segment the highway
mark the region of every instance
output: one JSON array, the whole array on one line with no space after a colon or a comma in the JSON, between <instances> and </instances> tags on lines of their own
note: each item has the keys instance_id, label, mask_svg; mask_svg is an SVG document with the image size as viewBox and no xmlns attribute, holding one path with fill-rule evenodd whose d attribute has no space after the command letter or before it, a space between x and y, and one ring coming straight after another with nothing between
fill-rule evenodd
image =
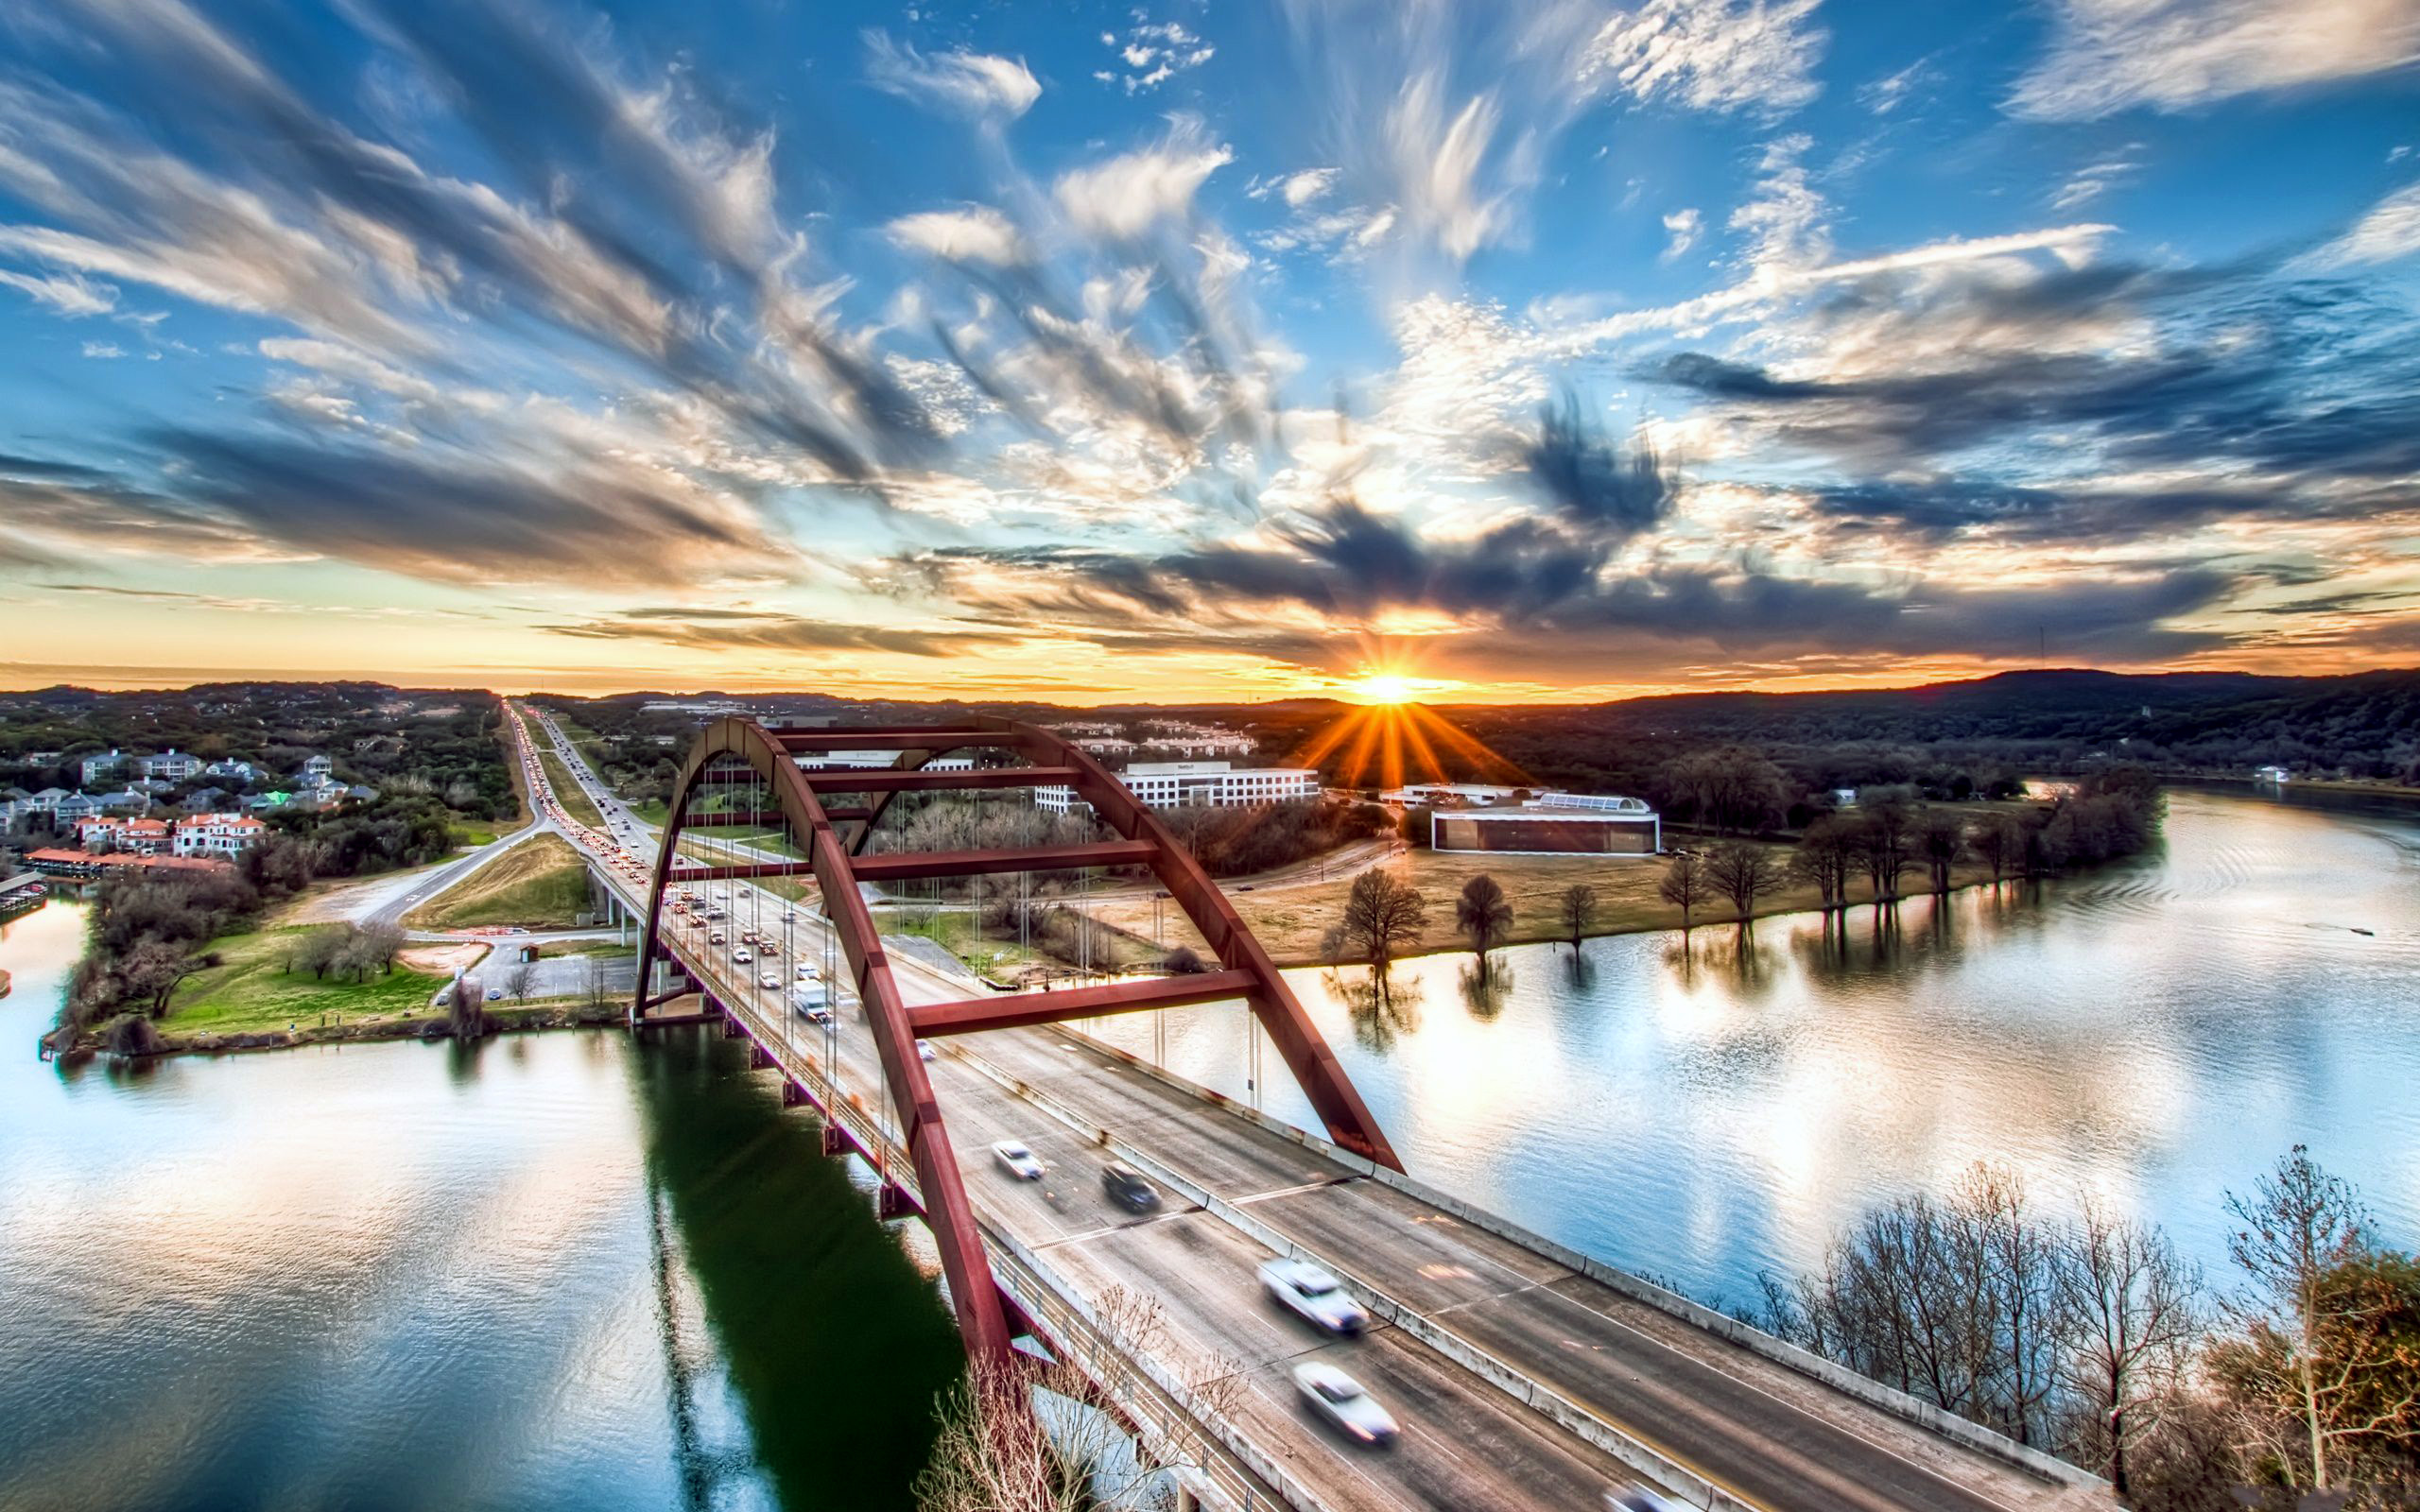
<instances>
[{"instance_id":1,"label":"highway","mask_svg":"<svg viewBox=\"0 0 2420 1512\"><path fill-rule=\"evenodd\" d=\"M986 1219L1088 1286L1120 1286L1161 1300L1181 1372L1196 1376L1229 1356L1249 1392L1239 1415L1257 1443L1336 1508L1599 1507L1602 1490L1637 1478L1596 1444L1505 1395L1403 1330L1376 1325L1359 1341L1329 1341L1262 1298L1252 1272L1272 1251L1236 1224L1167 1193L1161 1214L1138 1221L1101 1196L1095 1131L1102 1129L1190 1186L1518 1370L1744 1505L1769 1512L1964 1512L2112 1505L2104 1495L2051 1483L1947 1440L1705 1332L1131 1068L1076 1034L1046 1028L993 1032L943 1045L931 1071L967 1185ZM1403 1443L1390 1453L1354 1450L1310 1421L1294 1401L1290 1367L1314 1357L1348 1369L1406 1425ZM810 1044L825 1037L684 931L676 942L727 1001L746 1002ZM790 936L782 976L804 948L820 963L826 936L808 911L784 923L784 902L746 884L729 884L739 928L754 919ZM882 1083L870 1040L852 1011L828 1037L844 1084L879 1099ZM890 956L901 992L911 1002L957 999L981 989L902 951ZM1028 1142L1051 1169L1040 1184L1018 1183L994 1166L987 1146L1011 1136ZM605 874L644 908L644 885L609 863ZM1003 1083L1042 1090L1057 1115ZM586 786L594 779L573 752L571 768Z\"/></svg>"}]
</instances>

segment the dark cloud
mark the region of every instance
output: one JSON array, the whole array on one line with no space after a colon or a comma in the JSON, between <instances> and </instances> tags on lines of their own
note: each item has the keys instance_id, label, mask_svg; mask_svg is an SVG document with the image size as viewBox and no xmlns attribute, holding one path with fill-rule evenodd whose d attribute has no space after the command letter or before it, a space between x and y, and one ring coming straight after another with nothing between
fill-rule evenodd
<instances>
[{"instance_id":1,"label":"dark cloud","mask_svg":"<svg viewBox=\"0 0 2420 1512\"><path fill-rule=\"evenodd\" d=\"M2420 508L2420 497L2392 498L2371 490L2304 495L2290 486L2262 482L2136 490L2090 486L2030 487L1969 475L1919 481L1879 480L1790 490L1808 498L1824 519L1836 528L1941 540L1964 532L1983 532L2011 543L2111 544L2158 538L2220 521L2247 517L2376 521L2394 510Z\"/></svg>"},{"instance_id":2,"label":"dark cloud","mask_svg":"<svg viewBox=\"0 0 2420 1512\"><path fill-rule=\"evenodd\" d=\"M280 437L170 431L152 437L181 494L269 542L424 577L456 581L571 580L650 585L717 575L776 577L796 564L793 549L766 536L755 513L661 471L595 459L584 465L452 455L430 448L388 451L316 444Z\"/></svg>"},{"instance_id":3,"label":"dark cloud","mask_svg":"<svg viewBox=\"0 0 2420 1512\"><path fill-rule=\"evenodd\" d=\"M1639 533L1658 524L1673 506L1674 481L1652 452L1642 446L1626 456L1585 419L1576 394L1565 394L1560 406L1548 405L1540 412L1540 438L1526 450L1524 458L1532 480L1572 521L1621 536Z\"/></svg>"},{"instance_id":4,"label":"dark cloud","mask_svg":"<svg viewBox=\"0 0 2420 1512\"><path fill-rule=\"evenodd\" d=\"M1917 294L1902 281L1869 280L1819 305L1808 317L1808 348L1904 352L1900 368L1869 357L1801 377L1696 351L1668 355L1646 366L1643 376L1718 403L1759 422L1780 442L1828 455L1866 472L1903 468L1935 471L1955 454L2055 438L2061 465L2252 466L2311 483L2402 481L2420 472L2420 319L2345 284L2285 281L2254 268L2182 273L2117 266L2058 272L2014 283L1953 279ZM2238 513L2300 513L2320 496L2238 494ZM2213 489L2194 502L2183 493L2144 507L2225 509L2227 496Z\"/></svg>"},{"instance_id":5,"label":"dark cloud","mask_svg":"<svg viewBox=\"0 0 2420 1512\"><path fill-rule=\"evenodd\" d=\"M629 611L619 619L542 626L551 633L586 639L644 640L691 647L799 652L870 651L925 657L946 657L966 650L1009 644L1018 638L1012 634L944 627L911 629L867 626L768 613L654 608Z\"/></svg>"}]
</instances>

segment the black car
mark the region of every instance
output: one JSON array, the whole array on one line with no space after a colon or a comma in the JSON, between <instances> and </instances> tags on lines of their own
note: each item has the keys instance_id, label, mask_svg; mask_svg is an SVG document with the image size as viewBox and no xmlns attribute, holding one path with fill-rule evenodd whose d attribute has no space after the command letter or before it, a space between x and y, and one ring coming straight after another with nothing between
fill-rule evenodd
<instances>
[{"instance_id":1,"label":"black car","mask_svg":"<svg viewBox=\"0 0 2420 1512\"><path fill-rule=\"evenodd\" d=\"M1104 1193L1112 1202L1133 1212L1145 1212L1154 1210L1160 1203L1159 1194L1142 1174L1127 1164L1119 1162L1104 1166L1101 1178Z\"/></svg>"}]
</instances>

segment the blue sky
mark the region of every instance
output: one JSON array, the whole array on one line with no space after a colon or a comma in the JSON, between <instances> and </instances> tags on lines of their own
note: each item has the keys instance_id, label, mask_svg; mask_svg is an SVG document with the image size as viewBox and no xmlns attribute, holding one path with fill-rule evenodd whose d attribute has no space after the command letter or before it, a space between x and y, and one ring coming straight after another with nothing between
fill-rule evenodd
<instances>
[{"instance_id":1,"label":"blue sky","mask_svg":"<svg viewBox=\"0 0 2420 1512\"><path fill-rule=\"evenodd\" d=\"M161 682L228 674L340 673L527 687L827 686L1063 698L1253 697L1349 688L1376 670L1448 697L1577 697L1676 688L1902 682L2037 663L2323 671L2410 663L2420 639L2411 526L2420 466L2420 0L2050 0L2031 6L1715 0L1512 4L581 6L528 0L351 0L320 8L147 0L0 0L0 594L17 627L8 681Z\"/></svg>"}]
</instances>

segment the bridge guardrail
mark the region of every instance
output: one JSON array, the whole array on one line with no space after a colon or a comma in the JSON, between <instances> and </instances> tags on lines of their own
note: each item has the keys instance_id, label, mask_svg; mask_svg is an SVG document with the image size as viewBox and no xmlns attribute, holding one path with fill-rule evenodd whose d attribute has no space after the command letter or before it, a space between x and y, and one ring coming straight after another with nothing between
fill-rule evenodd
<instances>
[{"instance_id":1,"label":"bridge guardrail","mask_svg":"<svg viewBox=\"0 0 2420 1512\"><path fill-rule=\"evenodd\" d=\"M1271 1496L1298 1512L1335 1512L1331 1505L1263 1452L1229 1422L1188 1404L1193 1393L1149 1355L1132 1356L1151 1391L1121 1393L1117 1404L1167 1467L1176 1469L1198 1497L1205 1490L1229 1512L1254 1512L1273 1506ZM811 1090L825 1115L845 1124L862 1150L880 1152L879 1177L921 1198L908 1153L786 1035L776 1034L755 1008L726 1001L724 1007L787 1074ZM1060 1345L1080 1332L1124 1352L1076 1288L1008 1232L978 1218L987 1245L1012 1263L1005 1267L994 1259L994 1277L1032 1317L1061 1331ZM1181 1418L1189 1419L1206 1450L1200 1464L1187 1464Z\"/></svg>"}]
</instances>

